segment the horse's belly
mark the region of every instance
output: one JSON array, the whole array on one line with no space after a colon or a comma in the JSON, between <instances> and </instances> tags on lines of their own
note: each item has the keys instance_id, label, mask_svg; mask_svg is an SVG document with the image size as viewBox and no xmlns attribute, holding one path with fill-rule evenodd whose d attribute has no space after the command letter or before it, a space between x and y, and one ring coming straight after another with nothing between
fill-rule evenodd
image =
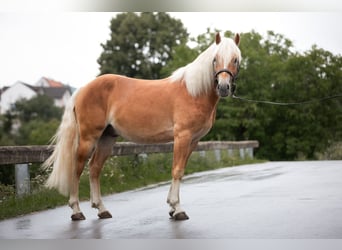
<instances>
[{"instance_id":1,"label":"horse's belly","mask_svg":"<svg viewBox=\"0 0 342 250\"><path fill-rule=\"evenodd\" d=\"M119 135L128 140L139 143L157 143L168 142L173 141L174 134L173 125L172 123L165 120L158 120L152 117L140 117L138 116L122 119L114 124L113 125L114 128Z\"/></svg>"},{"instance_id":2,"label":"horse's belly","mask_svg":"<svg viewBox=\"0 0 342 250\"><path fill-rule=\"evenodd\" d=\"M151 133L150 133L128 132L127 130L125 131L120 131L119 134L124 138L127 140L138 143L160 143L173 141L173 133L169 131L162 132L156 133L155 132Z\"/></svg>"},{"instance_id":3,"label":"horse's belly","mask_svg":"<svg viewBox=\"0 0 342 250\"><path fill-rule=\"evenodd\" d=\"M147 131L137 130L131 131L127 129L119 129L118 134L127 140L138 143L160 143L173 141L173 131Z\"/></svg>"}]
</instances>

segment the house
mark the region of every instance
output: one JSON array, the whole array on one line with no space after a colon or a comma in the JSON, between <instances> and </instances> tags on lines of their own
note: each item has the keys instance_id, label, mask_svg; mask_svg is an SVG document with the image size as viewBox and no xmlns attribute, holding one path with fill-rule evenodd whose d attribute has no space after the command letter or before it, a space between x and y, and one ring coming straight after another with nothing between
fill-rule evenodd
<instances>
[{"instance_id":1,"label":"house","mask_svg":"<svg viewBox=\"0 0 342 250\"><path fill-rule=\"evenodd\" d=\"M51 97L54 101L55 106L63 108L66 104L70 98L72 94L70 88L66 86L62 86L64 87L45 87L41 88L41 91L47 96Z\"/></svg>"},{"instance_id":2,"label":"house","mask_svg":"<svg viewBox=\"0 0 342 250\"><path fill-rule=\"evenodd\" d=\"M36 84L35 86L19 81L10 86L2 88L0 92L0 114L3 114L10 110L17 101L21 99L26 99L28 100L38 95L42 94L51 97L54 101L55 106L63 108L72 95L72 90L70 86L67 86L61 83L45 77L42 77Z\"/></svg>"},{"instance_id":3,"label":"house","mask_svg":"<svg viewBox=\"0 0 342 250\"><path fill-rule=\"evenodd\" d=\"M54 80L46 77L43 77L41 78L37 81L35 85L37 86L44 87L45 87L62 88L66 86L60 82Z\"/></svg>"},{"instance_id":4,"label":"house","mask_svg":"<svg viewBox=\"0 0 342 250\"><path fill-rule=\"evenodd\" d=\"M18 81L9 87L4 87L1 92L0 105L0 114L3 114L10 110L12 106L13 106L15 102L21 99L30 99L37 95L37 89L30 85L20 81Z\"/></svg>"}]
</instances>

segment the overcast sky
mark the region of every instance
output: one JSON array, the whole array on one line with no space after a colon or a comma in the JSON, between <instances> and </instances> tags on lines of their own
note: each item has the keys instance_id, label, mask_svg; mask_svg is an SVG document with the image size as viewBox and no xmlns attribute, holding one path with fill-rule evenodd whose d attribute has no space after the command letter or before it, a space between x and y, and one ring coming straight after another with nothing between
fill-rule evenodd
<instances>
[{"instance_id":1,"label":"overcast sky","mask_svg":"<svg viewBox=\"0 0 342 250\"><path fill-rule=\"evenodd\" d=\"M0 87L12 84L19 80L33 85L40 77L45 76L78 87L82 86L93 79L99 72L99 66L96 62L102 51L100 44L105 42L109 37L110 32L109 28L110 22L115 13L103 12L45 12L26 12L0 12ZM170 13L173 17L180 18L192 37L205 32L207 27L236 32L248 32L253 29L264 35L268 29L284 35L294 42L295 49L299 51L309 50L314 43L318 46L335 54L342 54L342 34L341 30L342 18L341 12L326 12L322 13L312 12L268 12L264 13L260 12L210 12L183 12L179 13Z\"/></svg>"}]
</instances>

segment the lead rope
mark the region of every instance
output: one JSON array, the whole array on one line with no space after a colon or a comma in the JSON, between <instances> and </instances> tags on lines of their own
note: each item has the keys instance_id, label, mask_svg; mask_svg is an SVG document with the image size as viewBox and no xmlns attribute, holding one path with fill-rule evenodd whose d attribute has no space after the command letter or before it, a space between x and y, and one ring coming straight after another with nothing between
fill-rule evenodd
<instances>
[{"instance_id":1,"label":"lead rope","mask_svg":"<svg viewBox=\"0 0 342 250\"><path fill-rule=\"evenodd\" d=\"M337 94L339 95L336 95L325 97L318 99L306 101L298 102L286 102L288 103L282 102L277 102L261 100L254 100L236 96L237 95L232 95L232 98L237 99L241 101L251 102L256 103L268 104L273 105L288 106L297 105L309 104L317 102L321 102L342 97L342 94Z\"/></svg>"}]
</instances>

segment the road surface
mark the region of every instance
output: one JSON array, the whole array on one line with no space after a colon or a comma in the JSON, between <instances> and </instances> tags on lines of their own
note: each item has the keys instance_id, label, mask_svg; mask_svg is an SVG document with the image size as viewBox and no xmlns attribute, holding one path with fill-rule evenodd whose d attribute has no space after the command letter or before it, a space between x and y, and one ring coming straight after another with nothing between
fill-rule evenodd
<instances>
[{"instance_id":1,"label":"road surface","mask_svg":"<svg viewBox=\"0 0 342 250\"><path fill-rule=\"evenodd\" d=\"M309 161L305 162L272 162L228 168L194 174L186 177L181 186L181 199L183 207L191 219L186 221L174 221L169 219L168 214L169 209L166 200L169 187L169 182L155 186L104 197L104 202L113 215L113 219L101 220L97 219L97 211L91 208L89 202L82 202L81 207L88 220L74 222L70 220L71 209L66 206L0 222L0 238L5 239L40 239L55 238L59 239L72 238L104 238L114 239L121 238L125 239L136 238L204 238L208 239L223 238L233 239L258 238L268 239L337 238L342 238L342 161Z\"/></svg>"}]
</instances>

